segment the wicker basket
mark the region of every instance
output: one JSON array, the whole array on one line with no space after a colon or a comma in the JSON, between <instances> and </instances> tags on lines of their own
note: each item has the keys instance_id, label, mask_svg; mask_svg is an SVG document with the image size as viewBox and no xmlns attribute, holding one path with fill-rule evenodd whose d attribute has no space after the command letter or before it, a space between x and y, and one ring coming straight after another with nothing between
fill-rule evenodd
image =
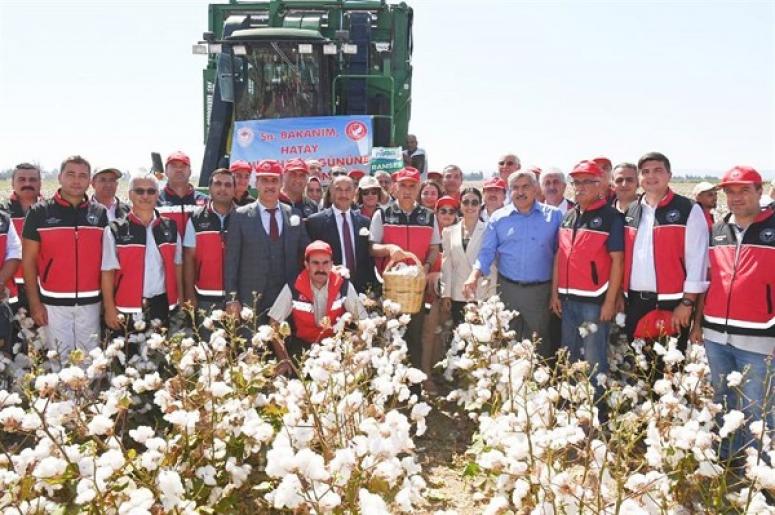
<instances>
[{"instance_id":1,"label":"wicker basket","mask_svg":"<svg viewBox=\"0 0 775 515\"><path fill-rule=\"evenodd\" d=\"M418 269L418 273L413 276L392 272L391 269L396 263L391 259L387 264L382 275L384 283L383 292L384 297L401 305L401 311L404 313L413 314L417 313L422 309L424 302L424 295L426 280L422 264L413 254L412 259L416 262Z\"/></svg>"}]
</instances>

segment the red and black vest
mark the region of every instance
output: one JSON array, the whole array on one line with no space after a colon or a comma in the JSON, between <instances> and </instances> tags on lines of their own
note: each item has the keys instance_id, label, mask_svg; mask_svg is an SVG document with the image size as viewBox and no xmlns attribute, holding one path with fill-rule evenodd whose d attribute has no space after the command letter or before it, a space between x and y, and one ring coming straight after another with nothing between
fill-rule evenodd
<instances>
[{"instance_id":1,"label":"red and black vest","mask_svg":"<svg viewBox=\"0 0 775 515\"><path fill-rule=\"evenodd\" d=\"M402 250L412 252L419 260L421 265L425 263L433 237L435 213L417 203L413 210L408 215L399 207L397 202L385 208L380 208L383 225L383 238L382 243L398 245Z\"/></svg>"},{"instance_id":2,"label":"red and black vest","mask_svg":"<svg viewBox=\"0 0 775 515\"><path fill-rule=\"evenodd\" d=\"M10 217L19 238L22 238L22 232L26 214L15 192L12 192L8 200L0 204L0 210L5 211ZM14 280L17 285L24 284L23 273L23 267L20 265L14 275Z\"/></svg>"},{"instance_id":3,"label":"red and black vest","mask_svg":"<svg viewBox=\"0 0 775 515\"><path fill-rule=\"evenodd\" d=\"M50 199L44 200L31 207L27 215L23 230L23 238L39 240L39 248L37 260L38 283L42 303L50 305L68 306L93 304L100 301L100 287L103 233L108 223L107 214L105 208L90 202L86 196L78 206L73 206L57 193Z\"/></svg>"},{"instance_id":4,"label":"red and black vest","mask_svg":"<svg viewBox=\"0 0 775 515\"><path fill-rule=\"evenodd\" d=\"M658 301L679 301L683 296L683 290L686 277L685 252L685 238L687 222L694 203L689 199L668 190L667 194L659 203L656 209L653 230L653 249ZM643 208L641 198L629 205L625 217L625 247L623 291L628 292L632 269L634 246Z\"/></svg>"},{"instance_id":5,"label":"red and black vest","mask_svg":"<svg viewBox=\"0 0 775 515\"><path fill-rule=\"evenodd\" d=\"M7 245L8 233L13 223L11 217L6 212L0 211L0 259L4 259L7 249ZM4 286L0 284L0 288L7 287L9 292L7 301L12 304L18 301L18 288L13 276L6 281L8 282ZM20 264L18 268L22 268Z\"/></svg>"},{"instance_id":6,"label":"red and black vest","mask_svg":"<svg viewBox=\"0 0 775 515\"><path fill-rule=\"evenodd\" d=\"M558 294L574 299L599 303L603 301L609 286L609 281L612 260L608 248L608 240L616 218L622 216L618 211L609 205L605 199L600 199L582 212L578 207L568 210L559 229L558 262Z\"/></svg>"},{"instance_id":7,"label":"red and black vest","mask_svg":"<svg viewBox=\"0 0 775 515\"><path fill-rule=\"evenodd\" d=\"M193 186L189 185L189 190L183 197L179 196L167 185L160 193L157 205L158 211L163 217L174 221L176 225L181 237L184 236L189 217L198 206L205 206L209 200L208 196L194 189Z\"/></svg>"},{"instance_id":8,"label":"red and black vest","mask_svg":"<svg viewBox=\"0 0 775 515\"><path fill-rule=\"evenodd\" d=\"M709 245L710 283L705 300L703 326L723 333L775 337L775 310L773 304L775 300L775 228L775 212L770 208L764 208L744 234L738 250L735 230L729 222L730 215L713 226Z\"/></svg>"},{"instance_id":9,"label":"red and black vest","mask_svg":"<svg viewBox=\"0 0 775 515\"><path fill-rule=\"evenodd\" d=\"M225 246L229 216L227 213L222 225L219 215L212 209L211 203L206 206L196 209L190 218L195 232L196 243L195 252L195 278L194 285L197 295L201 298L216 301L222 300L225 296L224 281Z\"/></svg>"},{"instance_id":10,"label":"red and black vest","mask_svg":"<svg viewBox=\"0 0 775 515\"><path fill-rule=\"evenodd\" d=\"M345 312L344 302L346 298L350 283L340 275L333 271L328 274L327 303L325 312L329 322L325 328L319 326L315 320L314 305L314 296L308 272L305 268L300 274L291 288L292 296L292 310L291 315L295 336L306 343L313 343L334 335L331 329Z\"/></svg>"},{"instance_id":11,"label":"red and black vest","mask_svg":"<svg viewBox=\"0 0 775 515\"><path fill-rule=\"evenodd\" d=\"M116 308L123 313L141 313L143 308L143 297L147 226L131 212L124 218L111 222L110 229L114 237L120 269L115 272L114 283L114 296ZM165 287L169 308L172 309L179 303L175 259L178 236L176 222L157 216L152 223L152 233L163 262L165 278Z\"/></svg>"}]
</instances>

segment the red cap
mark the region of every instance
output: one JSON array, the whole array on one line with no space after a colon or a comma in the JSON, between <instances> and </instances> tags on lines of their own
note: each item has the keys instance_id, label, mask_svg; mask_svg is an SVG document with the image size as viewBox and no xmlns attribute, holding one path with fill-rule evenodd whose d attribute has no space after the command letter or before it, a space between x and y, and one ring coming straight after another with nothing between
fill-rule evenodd
<instances>
[{"instance_id":1,"label":"red cap","mask_svg":"<svg viewBox=\"0 0 775 515\"><path fill-rule=\"evenodd\" d=\"M262 160L257 164L256 169L256 176L259 177L263 176L278 177L282 176L283 170L282 166L278 161L274 160Z\"/></svg>"},{"instance_id":2,"label":"red cap","mask_svg":"<svg viewBox=\"0 0 775 515\"><path fill-rule=\"evenodd\" d=\"M600 156L592 159L591 161L598 165L598 166L602 168L602 167L606 166L610 168L612 167L612 163L610 159L606 157L602 156Z\"/></svg>"},{"instance_id":3,"label":"red cap","mask_svg":"<svg viewBox=\"0 0 775 515\"><path fill-rule=\"evenodd\" d=\"M484 181L482 188L483 190L490 189L500 189L506 191L507 187L506 182L502 178L498 177L492 177Z\"/></svg>"},{"instance_id":4,"label":"red cap","mask_svg":"<svg viewBox=\"0 0 775 515\"><path fill-rule=\"evenodd\" d=\"M452 207L459 210L459 204L458 200L453 197L449 196L444 196L440 198L436 202L435 209L437 210L442 207L447 206Z\"/></svg>"},{"instance_id":5,"label":"red cap","mask_svg":"<svg viewBox=\"0 0 775 515\"><path fill-rule=\"evenodd\" d=\"M229 171L233 172L240 171L252 172L253 168L247 161L242 160L238 160L231 163L229 167Z\"/></svg>"},{"instance_id":6,"label":"red cap","mask_svg":"<svg viewBox=\"0 0 775 515\"><path fill-rule=\"evenodd\" d=\"M429 178L432 176L439 177L437 178L442 178L443 176L441 172L437 171L428 171L427 173L427 177Z\"/></svg>"},{"instance_id":7,"label":"red cap","mask_svg":"<svg viewBox=\"0 0 775 515\"><path fill-rule=\"evenodd\" d=\"M751 184L758 185L762 184L762 177L754 168L747 166L735 166L724 174L721 181L718 185L719 187L723 187L731 185L738 185Z\"/></svg>"},{"instance_id":8,"label":"red cap","mask_svg":"<svg viewBox=\"0 0 775 515\"><path fill-rule=\"evenodd\" d=\"M602 177L603 171L598 164L594 161L584 160L575 165L575 166L569 175L572 176L582 174L589 174L598 177Z\"/></svg>"},{"instance_id":9,"label":"red cap","mask_svg":"<svg viewBox=\"0 0 775 515\"><path fill-rule=\"evenodd\" d=\"M319 240L315 240L306 247L305 252L305 260L308 259L311 254L321 252L326 254L330 256L333 256L332 248L329 244L323 241Z\"/></svg>"},{"instance_id":10,"label":"red cap","mask_svg":"<svg viewBox=\"0 0 775 515\"><path fill-rule=\"evenodd\" d=\"M397 172L394 181L397 182L409 181L420 182L421 176L420 172L416 168L410 167L405 167Z\"/></svg>"},{"instance_id":11,"label":"red cap","mask_svg":"<svg viewBox=\"0 0 775 515\"><path fill-rule=\"evenodd\" d=\"M309 168L305 161L297 158L287 161L285 165L284 170L286 172L294 170L300 170L306 173L309 173Z\"/></svg>"},{"instance_id":12,"label":"red cap","mask_svg":"<svg viewBox=\"0 0 775 515\"><path fill-rule=\"evenodd\" d=\"M178 161L182 162L188 166L190 166L190 158L184 153L180 151L176 151L168 156L165 162L165 166L173 161Z\"/></svg>"},{"instance_id":13,"label":"red cap","mask_svg":"<svg viewBox=\"0 0 775 515\"><path fill-rule=\"evenodd\" d=\"M356 183L363 177L365 176L365 172L363 170L357 169L352 169L348 174L349 177L353 179Z\"/></svg>"}]
</instances>

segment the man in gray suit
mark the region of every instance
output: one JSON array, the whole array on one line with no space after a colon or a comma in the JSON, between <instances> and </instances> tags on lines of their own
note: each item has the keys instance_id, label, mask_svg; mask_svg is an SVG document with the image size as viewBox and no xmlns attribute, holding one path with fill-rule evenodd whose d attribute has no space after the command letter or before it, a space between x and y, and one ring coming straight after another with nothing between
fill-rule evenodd
<instances>
[{"instance_id":1,"label":"man in gray suit","mask_svg":"<svg viewBox=\"0 0 775 515\"><path fill-rule=\"evenodd\" d=\"M256 174L258 197L257 201L237 209L231 216L226 244L225 287L228 313L238 316L242 306L254 307L261 323L266 322L266 314L285 284L293 284L303 266L304 251L310 240L299 216L292 213L291 208L279 202L279 198L283 169L279 162L265 159L256 166Z\"/></svg>"}]
</instances>

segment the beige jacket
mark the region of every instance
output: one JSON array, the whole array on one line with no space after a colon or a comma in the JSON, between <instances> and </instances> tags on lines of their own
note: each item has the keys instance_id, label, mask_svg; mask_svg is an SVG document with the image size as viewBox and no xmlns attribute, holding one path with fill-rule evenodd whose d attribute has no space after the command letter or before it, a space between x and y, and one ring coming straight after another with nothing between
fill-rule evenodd
<instances>
[{"instance_id":1,"label":"beige jacket","mask_svg":"<svg viewBox=\"0 0 775 515\"><path fill-rule=\"evenodd\" d=\"M441 283L441 297L449 297L455 301L467 301L462 292L464 283L469 276L477 259L484 238L486 223L479 220L476 225L466 249L463 248L463 220L442 231L442 245L443 253ZM493 262L486 286L481 280L477 289L476 300L482 300L496 294L497 276L497 269Z\"/></svg>"}]
</instances>

